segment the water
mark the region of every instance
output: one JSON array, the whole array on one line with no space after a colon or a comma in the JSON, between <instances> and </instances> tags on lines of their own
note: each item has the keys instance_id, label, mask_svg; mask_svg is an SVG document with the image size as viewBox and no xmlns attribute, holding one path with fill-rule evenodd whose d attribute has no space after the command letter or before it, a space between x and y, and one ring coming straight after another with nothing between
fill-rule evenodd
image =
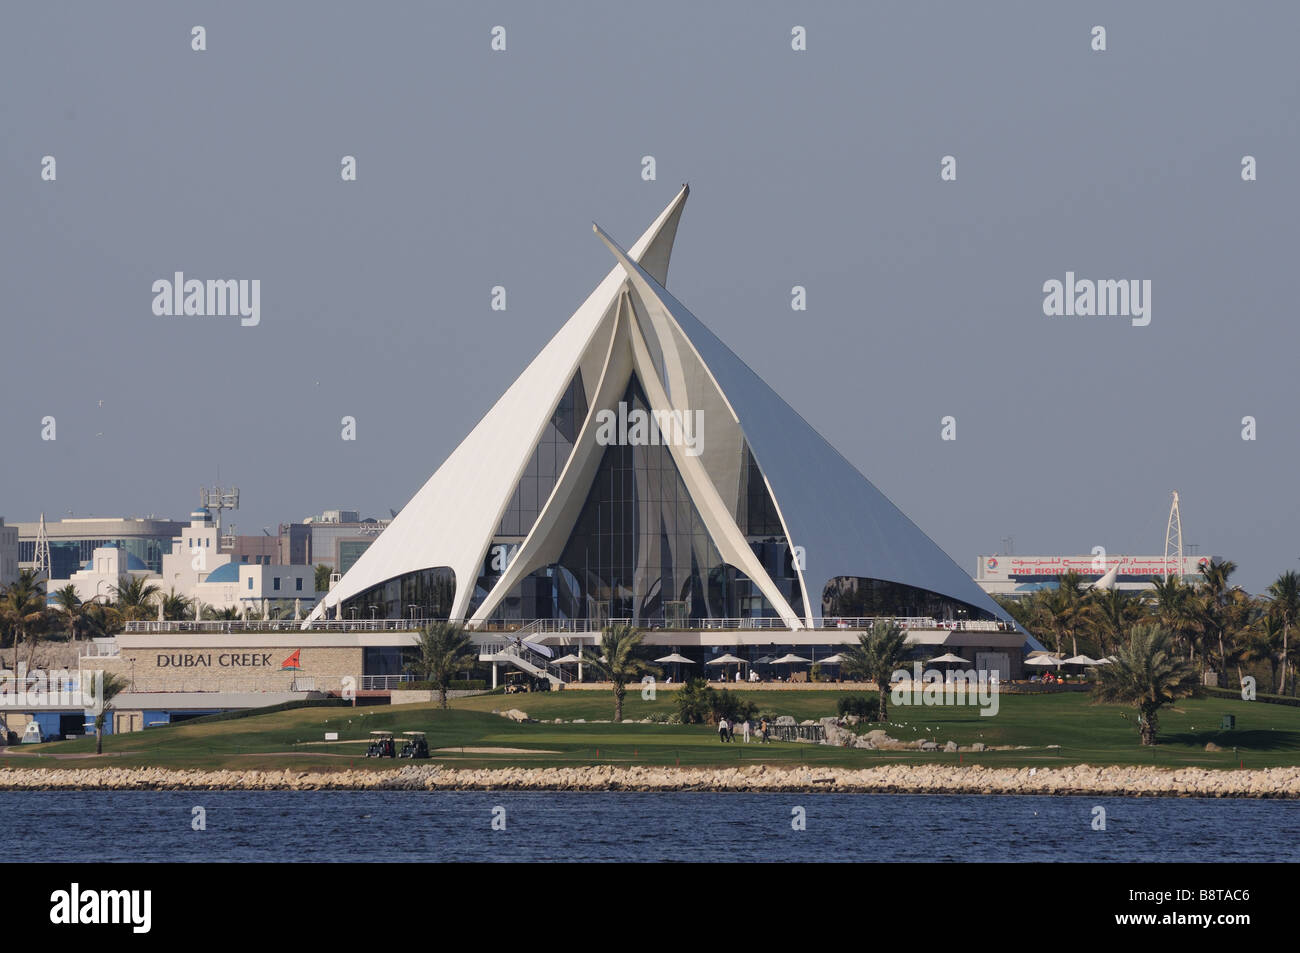
<instances>
[{"instance_id":1,"label":"water","mask_svg":"<svg viewBox=\"0 0 1300 953\"><path fill-rule=\"evenodd\" d=\"M0 792L0 816L23 821L33 849L24 856L10 851L8 860L79 861L301 861L318 862L447 861L603 862L612 861L877 861L881 859L978 862L1023 861L1294 861L1300 859L1300 805L1284 801L1091 797L801 794L460 792ZM206 831L191 830L195 806L206 810ZM505 808L506 831L491 829L496 807ZM1105 808L1106 831L1093 830L1095 806ZM793 830L794 808L806 811L806 831Z\"/></svg>"}]
</instances>

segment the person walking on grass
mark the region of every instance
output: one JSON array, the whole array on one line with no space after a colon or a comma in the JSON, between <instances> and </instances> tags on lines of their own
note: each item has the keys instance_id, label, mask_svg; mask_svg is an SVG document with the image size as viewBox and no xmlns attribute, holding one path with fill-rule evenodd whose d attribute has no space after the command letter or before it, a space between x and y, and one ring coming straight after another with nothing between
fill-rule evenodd
<instances>
[{"instance_id":1,"label":"person walking on grass","mask_svg":"<svg viewBox=\"0 0 1300 953\"><path fill-rule=\"evenodd\" d=\"M750 720L747 718L742 724L742 735L745 743L750 743L751 725Z\"/></svg>"},{"instance_id":2,"label":"person walking on grass","mask_svg":"<svg viewBox=\"0 0 1300 953\"><path fill-rule=\"evenodd\" d=\"M728 723L724 716L719 721L718 725L719 737L720 742L725 743L728 739Z\"/></svg>"}]
</instances>

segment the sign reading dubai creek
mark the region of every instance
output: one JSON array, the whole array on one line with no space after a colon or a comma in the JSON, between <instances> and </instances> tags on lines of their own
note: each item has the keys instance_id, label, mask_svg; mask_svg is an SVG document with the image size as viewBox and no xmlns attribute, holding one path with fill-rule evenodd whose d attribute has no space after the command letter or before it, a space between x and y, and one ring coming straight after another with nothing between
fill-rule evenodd
<instances>
[{"instance_id":1,"label":"sign reading dubai creek","mask_svg":"<svg viewBox=\"0 0 1300 953\"><path fill-rule=\"evenodd\" d=\"M243 668L272 667L272 654L263 652L233 653L183 653L157 654L156 665L160 668L170 667L181 668L206 668L213 667L213 660L216 659L216 667L226 668L245 667Z\"/></svg>"}]
</instances>

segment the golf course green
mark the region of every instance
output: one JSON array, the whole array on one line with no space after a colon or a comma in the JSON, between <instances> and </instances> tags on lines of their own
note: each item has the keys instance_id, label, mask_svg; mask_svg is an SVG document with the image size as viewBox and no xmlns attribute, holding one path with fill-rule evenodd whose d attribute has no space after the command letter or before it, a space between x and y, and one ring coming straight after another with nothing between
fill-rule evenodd
<instances>
[{"instance_id":1,"label":"golf course green","mask_svg":"<svg viewBox=\"0 0 1300 953\"><path fill-rule=\"evenodd\" d=\"M104 738L104 755L96 756L94 738L9 748L0 768L155 767L194 769L392 770L410 761L364 758L370 731L424 731L435 761L456 767L556 767L607 764L697 767L804 763L855 769L886 764L978 764L990 767L1055 767L1079 764L1250 769L1300 765L1300 708L1222 698L1188 699L1161 710L1159 746L1141 747L1131 709L1095 703L1084 693L1001 696L997 715L983 718L976 707L891 707L889 724L862 725L862 730L882 728L901 742L924 740L968 746L981 743L991 750L953 753L849 748L805 743L721 743L713 726L645 723L640 719L675 711L672 693L647 702L635 691L626 696L623 724L612 724L613 694L602 690L513 695L486 695L454 700L446 711L433 704L303 708L232 719L163 726ZM800 721L833 715L842 692L741 692L769 715L789 715ZM493 712L513 708L528 712L529 722L516 722ZM1219 729L1224 714L1235 715L1235 730ZM338 732L338 740L325 742L326 732Z\"/></svg>"}]
</instances>

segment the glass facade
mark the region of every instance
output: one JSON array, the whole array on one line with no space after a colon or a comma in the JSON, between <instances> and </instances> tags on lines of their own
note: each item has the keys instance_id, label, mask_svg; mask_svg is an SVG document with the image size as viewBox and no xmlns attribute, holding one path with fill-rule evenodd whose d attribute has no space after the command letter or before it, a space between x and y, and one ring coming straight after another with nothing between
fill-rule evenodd
<instances>
[{"instance_id":1,"label":"glass facade","mask_svg":"<svg viewBox=\"0 0 1300 953\"><path fill-rule=\"evenodd\" d=\"M161 575L163 554L170 553L173 536L157 537L62 539L49 540L51 563L51 577L55 579L67 579L93 558L94 549L112 545L137 558L153 573ZM32 563L35 559L35 540L20 540L19 561Z\"/></svg>"},{"instance_id":2,"label":"glass facade","mask_svg":"<svg viewBox=\"0 0 1300 953\"><path fill-rule=\"evenodd\" d=\"M558 403L550 421L526 466L498 528L498 538L521 539L530 532L555 485L572 451L578 432L586 418L588 406L580 371L574 376Z\"/></svg>"},{"instance_id":3,"label":"glass facade","mask_svg":"<svg viewBox=\"0 0 1300 953\"><path fill-rule=\"evenodd\" d=\"M823 592L823 617L869 617L884 616L907 617L928 617L943 621L962 620L993 620L997 618L991 613L960 601L926 590L898 583L863 577L840 576L830 579Z\"/></svg>"},{"instance_id":4,"label":"glass facade","mask_svg":"<svg viewBox=\"0 0 1300 953\"><path fill-rule=\"evenodd\" d=\"M343 620L379 618L396 619L402 618L449 619L455 590L455 573L450 567L437 567L400 576L370 588L343 602L340 608L339 618Z\"/></svg>"},{"instance_id":5,"label":"glass facade","mask_svg":"<svg viewBox=\"0 0 1300 953\"><path fill-rule=\"evenodd\" d=\"M644 625L689 624L720 617L772 617L778 614L746 575L723 561L689 495L668 447L660 445L613 445L606 448L581 513L557 563L531 573L500 602L492 617L498 621L544 618L603 620L626 617ZM741 482L738 509L745 512L742 524L750 543L784 589L797 591L788 551L768 495L752 459L745 449L750 464ZM634 376L623 399L630 410L648 411L648 402L639 381ZM479 581L479 600L497 579L486 571Z\"/></svg>"}]
</instances>

